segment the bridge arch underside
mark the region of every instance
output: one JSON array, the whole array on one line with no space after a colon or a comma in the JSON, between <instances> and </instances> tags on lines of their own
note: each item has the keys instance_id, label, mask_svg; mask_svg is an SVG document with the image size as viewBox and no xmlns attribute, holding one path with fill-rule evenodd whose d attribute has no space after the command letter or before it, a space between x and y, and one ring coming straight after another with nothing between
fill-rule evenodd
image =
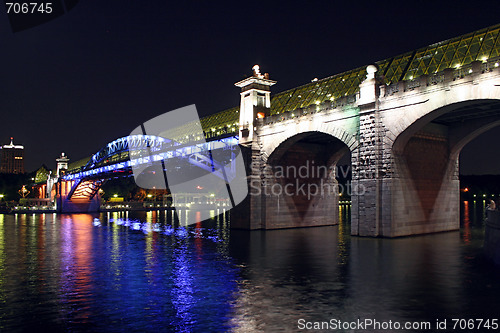
<instances>
[{"instance_id":1,"label":"bridge arch underside","mask_svg":"<svg viewBox=\"0 0 500 333\"><path fill-rule=\"evenodd\" d=\"M61 180L56 185L58 193L56 203L58 212L66 213L78 213L97 212L99 211L101 198L99 192L100 189L105 180L99 178L95 179L87 179L67 181Z\"/></svg>"},{"instance_id":2,"label":"bridge arch underside","mask_svg":"<svg viewBox=\"0 0 500 333\"><path fill-rule=\"evenodd\" d=\"M486 131L500 125L500 100L475 100L451 104L428 113L403 131L395 140L392 149L393 167L390 183L391 191L387 191L382 197L382 226L381 235L390 237L456 230L460 228L459 203L459 155L465 145Z\"/></svg>"},{"instance_id":3,"label":"bridge arch underside","mask_svg":"<svg viewBox=\"0 0 500 333\"><path fill-rule=\"evenodd\" d=\"M339 198L338 183L336 179L336 164L345 155L350 153L348 146L343 142L331 135L321 132L312 131L295 135L281 142L268 157L261 171L263 175L260 189L262 198L262 228L269 229L304 227L338 224L338 204ZM254 195L257 187L250 185L250 195Z\"/></svg>"}]
</instances>

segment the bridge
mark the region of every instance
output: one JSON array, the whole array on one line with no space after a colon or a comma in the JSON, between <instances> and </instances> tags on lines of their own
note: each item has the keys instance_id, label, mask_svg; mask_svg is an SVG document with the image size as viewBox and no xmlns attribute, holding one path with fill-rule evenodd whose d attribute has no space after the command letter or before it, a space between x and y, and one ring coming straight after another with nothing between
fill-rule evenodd
<instances>
[{"instance_id":1,"label":"bridge","mask_svg":"<svg viewBox=\"0 0 500 333\"><path fill-rule=\"evenodd\" d=\"M235 84L241 89L241 105L202 119L201 123L207 143L204 149L209 150L210 141L240 147L247 167L249 196L232 211L231 227L249 229L270 229L338 224L339 195L333 170L343 155L350 155L352 171L352 210L351 231L352 235L394 237L459 229L459 153L466 144L484 132L500 124L500 25L496 25L323 79L271 96L271 88L276 82L255 68L252 76ZM140 146L151 140L160 145L159 138L120 138L110 144L117 146L116 151L100 151L82 168L68 172L59 183L62 201L77 203L91 209L98 196L97 190L104 179L119 174L128 175L133 158L128 155L132 140ZM206 158L189 157L191 164L203 169L214 168ZM181 151L175 158L192 154ZM296 170L308 170L299 175Z\"/></svg>"},{"instance_id":2,"label":"bridge","mask_svg":"<svg viewBox=\"0 0 500 333\"><path fill-rule=\"evenodd\" d=\"M157 165L165 169L176 169L176 177L180 183L185 178L186 168L190 168L189 177L195 175L199 177L209 174L220 178L226 183L230 183L235 178L237 165L234 161L238 140L233 136L220 137L208 142L202 141L186 143L152 135L132 135L113 140L92 156L85 165L67 170L67 166L58 166L58 174L60 169L66 170L58 175L54 190L57 194L57 202L58 210L62 212L81 212L98 211L100 205L99 190L104 181L113 178L134 176L134 168L142 168L139 180L136 176L136 182L143 187L160 189L167 186L175 186L176 183L162 184L157 182L158 178L154 176L158 169L153 166ZM161 180L165 182L162 173ZM175 164L169 163L175 161Z\"/></svg>"}]
</instances>

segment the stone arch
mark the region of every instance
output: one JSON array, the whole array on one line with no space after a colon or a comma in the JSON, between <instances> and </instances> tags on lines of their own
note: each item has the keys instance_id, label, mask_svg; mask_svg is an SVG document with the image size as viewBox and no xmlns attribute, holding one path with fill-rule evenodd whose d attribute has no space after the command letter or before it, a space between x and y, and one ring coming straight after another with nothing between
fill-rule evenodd
<instances>
[{"instance_id":1,"label":"stone arch","mask_svg":"<svg viewBox=\"0 0 500 333\"><path fill-rule=\"evenodd\" d=\"M455 230L459 228L459 155L462 148L470 141L493 127L500 126L500 89L496 88L498 96L491 96L492 89L488 86L483 89L473 86L470 91L459 96L455 94L448 98L437 98L439 106L434 109L424 107L416 112L414 119L407 117L407 126L399 126L400 132L391 146L393 171L391 207L393 207L391 219L401 234L411 234Z\"/></svg>"},{"instance_id":2,"label":"stone arch","mask_svg":"<svg viewBox=\"0 0 500 333\"><path fill-rule=\"evenodd\" d=\"M472 130L470 131L466 128L458 129L451 134L453 134L451 150L450 153L452 157L458 157L462 149L470 142L482 134L500 125L500 109L499 111L499 115L495 117L490 117L475 121L468 124Z\"/></svg>"},{"instance_id":3,"label":"stone arch","mask_svg":"<svg viewBox=\"0 0 500 333\"><path fill-rule=\"evenodd\" d=\"M439 87L427 87L428 91L425 95L417 94L408 97L405 101L405 105L401 107L401 100L395 100L393 103L389 102L384 105L387 110L382 112L383 121L390 130L388 136L395 144L393 148L398 152L404 145L408 138L414 135L417 131L430 122L435 119L454 110L459 106L470 105L480 103L486 101L496 101L500 100L500 88L496 79L487 77L475 77L474 81L466 80L446 83Z\"/></svg>"},{"instance_id":4,"label":"stone arch","mask_svg":"<svg viewBox=\"0 0 500 333\"><path fill-rule=\"evenodd\" d=\"M261 188L263 208L265 213L264 228L268 229L292 227L302 227L338 224L339 198L338 183L336 179L335 166L339 159L357 145L354 136L332 126L323 126L314 130L298 132L294 130L288 130L272 136L272 144L261 145L261 161L258 178L263 183Z\"/></svg>"},{"instance_id":5,"label":"stone arch","mask_svg":"<svg viewBox=\"0 0 500 333\"><path fill-rule=\"evenodd\" d=\"M262 139L261 157L266 164L269 158L273 159L272 155L281 154L280 150L286 150L286 146L290 146L304 137L314 132L327 134L337 139L345 144L351 152L358 146L358 141L355 134L350 133L338 127L328 123L322 123L312 131L308 130L309 131L297 132L296 127L290 127L278 134L274 135L268 139Z\"/></svg>"},{"instance_id":6,"label":"stone arch","mask_svg":"<svg viewBox=\"0 0 500 333\"><path fill-rule=\"evenodd\" d=\"M393 142L392 149L397 152L402 152L408 141L416 133L434 120L451 113L458 109L466 107L473 107L480 104L492 104L500 102L500 93L497 99L472 99L464 101L456 102L449 104L443 105L435 109L429 110L427 107L420 111L420 116L414 119L410 119L413 117L406 117L406 123L402 126L400 126ZM495 119L489 118L485 124L488 128L472 136L467 136L471 138L460 146L462 147L466 145L465 144L485 131L496 126L491 124L487 126L490 121ZM500 119L500 110L498 116ZM482 127L479 123L478 127Z\"/></svg>"}]
</instances>

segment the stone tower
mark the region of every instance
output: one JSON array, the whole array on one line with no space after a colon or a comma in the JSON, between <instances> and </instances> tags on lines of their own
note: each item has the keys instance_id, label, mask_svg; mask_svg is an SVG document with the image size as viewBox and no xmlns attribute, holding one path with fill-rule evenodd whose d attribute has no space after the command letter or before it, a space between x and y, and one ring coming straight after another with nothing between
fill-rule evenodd
<instances>
[{"instance_id":1,"label":"stone tower","mask_svg":"<svg viewBox=\"0 0 500 333\"><path fill-rule=\"evenodd\" d=\"M253 142L255 125L254 123L256 118L263 118L270 115L271 100L270 99L270 87L276 83L276 81L270 80L267 73L263 75L260 73L260 69L258 65L253 66L253 75L250 77L236 83L234 84L241 89L240 115L239 122L240 126L239 131L239 143L243 145Z\"/></svg>"}]
</instances>

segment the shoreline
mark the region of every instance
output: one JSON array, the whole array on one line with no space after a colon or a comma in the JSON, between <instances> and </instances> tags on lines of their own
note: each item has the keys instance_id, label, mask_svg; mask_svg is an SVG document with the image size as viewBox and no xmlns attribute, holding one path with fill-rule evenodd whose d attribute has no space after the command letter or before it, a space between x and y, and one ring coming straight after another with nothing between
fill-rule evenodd
<instances>
[{"instance_id":1,"label":"shoreline","mask_svg":"<svg viewBox=\"0 0 500 333\"><path fill-rule=\"evenodd\" d=\"M73 212L69 213L59 212L55 209L14 209L10 211L6 212L4 211L0 213L5 215L24 214L82 214L86 213L91 214L110 212L133 211L152 211L156 210L165 211L176 210L172 207L134 207L120 208L116 208L102 208L95 212Z\"/></svg>"}]
</instances>

